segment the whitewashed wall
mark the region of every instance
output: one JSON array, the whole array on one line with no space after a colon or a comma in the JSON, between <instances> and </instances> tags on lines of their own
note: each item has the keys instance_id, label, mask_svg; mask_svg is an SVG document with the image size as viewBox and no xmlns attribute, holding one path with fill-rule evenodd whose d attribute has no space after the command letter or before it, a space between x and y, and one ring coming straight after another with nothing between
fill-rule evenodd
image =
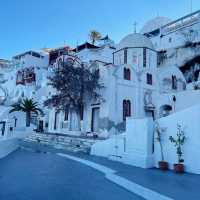
<instances>
[{"instance_id":1,"label":"whitewashed wall","mask_svg":"<svg viewBox=\"0 0 200 200\"><path fill-rule=\"evenodd\" d=\"M105 157L122 162L128 164L140 167L145 168L153 167L154 164L153 159L153 123L151 118L136 119L132 118L128 118L127 121L127 129L125 134L117 135L113 136L110 138L104 141L100 141L96 143L93 145L91 150L91 154L94 155Z\"/></svg>"},{"instance_id":2,"label":"whitewashed wall","mask_svg":"<svg viewBox=\"0 0 200 200\"><path fill-rule=\"evenodd\" d=\"M182 33L192 29L193 30L197 32L195 40L198 41L199 41L199 27L200 25L198 20L198 23L188 26L186 26L182 28L165 35L164 33L160 33L164 35L161 38L159 33L159 36L153 37L151 39L156 49L159 50L167 49L171 48L175 48L175 47L183 45L185 41L185 39ZM170 39L171 37L171 41Z\"/></svg>"},{"instance_id":3,"label":"whitewashed wall","mask_svg":"<svg viewBox=\"0 0 200 200\"><path fill-rule=\"evenodd\" d=\"M166 130L163 134L162 140L163 144L164 157L166 161L170 163L170 168L172 168L174 163L177 163L177 160L176 149L173 144L169 141L169 136L171 136L176 137L177 129L177 124L183 125L182 126L185 133L186 139L185 146L184 144L183 149L185 164L185 170L188 172L197 173L195 174L200 174L200 158L199 160L200 150L199 146L200 138L200 122L199 124L200 116L200 105L197 105L173 114L169 116L162 118L158 120L160 127L165 128L166 128ZM155 153L154 151L155 159L155 165L157 165L157 162L161 160L160 153L160 149L159 144L155 139Z\"/></svg>"},{"instance_id":4,"label":"whitewashed wall","mask_svg":"<svg viewBox=\"0 0 200 200\"><path fill-rule=\"evenodd\" d=\"M35 57L31 55L27 54L25 55L18 60L15 61L20 62L20 64L24 67L31 67L35 66L34 67L42 66L46 67L44 66L48 66L49 62L49 58L47 53L46 56L44 53L43 56L45 57L41 58Z\"/></svg>"},{"instance_id":5,"label":"whitewashed wall","mask_svg":"<svg viewBox=\"0 0 200 200\"><path fill-rule=\"evenodd\" d=\"M9 138L11 139L0 140L0 158L2 158L6 156L10 153L14 151L18 148L18 139L16 138Z\"/></svg>"}]
</instances>

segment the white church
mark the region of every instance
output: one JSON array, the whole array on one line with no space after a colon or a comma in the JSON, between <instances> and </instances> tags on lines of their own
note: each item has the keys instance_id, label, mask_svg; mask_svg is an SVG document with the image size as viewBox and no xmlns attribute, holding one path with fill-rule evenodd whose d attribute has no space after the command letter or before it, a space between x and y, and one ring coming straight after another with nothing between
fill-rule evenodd
<instances>
[{"instance_id":1,"label":"white church","mask_svg":"<svg viewBox=\"0 0 200 200\"><path fill-rule=\"evenodd\" d=\"M73 113L59 112L54 108L50 109L44 108L45 115L37 118L35 124L41 131L76 136L95 136L104 139L95 143L91 149L91 154L105 157L132 165L146 168L156 166L161 156L159 144L156 138L155 127L156 123L164 130L162 138L164 156L171 168L177 159L176 150L169 140L170 135L176 137L177 123L183 127L186 138L183 148L185 171L200 174L199 146L200 140L200 89L199 81L200 63L200 10L174 21L164 17L158 17L146 23L139 33L132 33L122 38L120 42L116 44L107 36L101 39L96 46L87 42L74 48L66 47L54 49L43 49L35 51L31 50L15 56L10 63L1 64L0 85L0 104L1 109L0 118L3 132L0 134L2 138L9 133L11 126L16 130L22 130L24 115L17 113L9 114L10 105L17 102L25 97L32 98L42 106L44 101L57 92L48 85L48 76L52 74L52 69L58 65L61 60L65 62L70 59L85 63L92 69L99 69L100 79L104 86L101 92L105 102L88 102L83 108L81 119L81 128L76 123L77 118Z\"/></svg>"}]
</instances>

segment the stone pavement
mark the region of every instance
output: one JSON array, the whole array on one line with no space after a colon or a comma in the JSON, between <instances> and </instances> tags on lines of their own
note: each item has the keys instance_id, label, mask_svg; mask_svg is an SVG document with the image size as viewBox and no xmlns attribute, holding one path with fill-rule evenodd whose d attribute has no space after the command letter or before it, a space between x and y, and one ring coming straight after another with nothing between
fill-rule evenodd
<instances>
[{"instance_id":1,"label":"stone pavement","mask_svg":"<svg viewBox=\"0 0 200 200\"><path fill-rule=\"evenodd\" d=\"M57 150L47 146L37 146L39 151L56 153L59 152L65 153L100 164L110 168L117 171L116 175L117 174L133 182L145 187L162 194L172 198L176 200L200 200L200 191L199 187L200 183L200 175L188 174L189 173L181 174L176 174L171 171L164 172L154 168L152 169L144 169L131 166L123 164L119 162L112 161L104 158L93 156L88 155L83 153L79 153L77 154L69 152L62 150Z\"/></svg>"},{"instance_id":2,"label":"stone pavement","mask_svg":"<svg viewBox=\"0 0 200 200\"><path fill-rule=\"evenodd\" d=\"M71 160L63 158L53 153L46 153L22 150L17 150L6 157L0 160L0 183L1 187L0 192L0 200L102 200L106 199L113 200L142 200L144 199L126 190L107 180L103 174L87 166Z\"/></svg>"}]
</instances>

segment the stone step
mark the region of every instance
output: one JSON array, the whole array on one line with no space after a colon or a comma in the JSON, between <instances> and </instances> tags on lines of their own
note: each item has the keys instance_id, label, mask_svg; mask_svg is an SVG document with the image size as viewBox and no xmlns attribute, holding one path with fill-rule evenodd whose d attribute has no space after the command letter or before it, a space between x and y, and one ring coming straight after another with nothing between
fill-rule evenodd
<instances>
[{"instance_id":1,"label":"stone step","mask_svg":"<svg viewBox=\"0 0 200 200\"><path fill-rule=\"evenodd\" d=\"M77 140L70 140L72 139L68 140L50 140L47 138L36 138L32 137L30 138L31 137L27 138L24 140L29 141L33 141L38 142L38 141L42 142L55 143L65 144L78 145L90 146L94 144L94 142L80 141L76 139Z\"/></svg>"},{"instance_id":2,"label":"stone step","mask_svg":"<svg viewBox=\"0 0 200 200\"><path fill-rule=\"evenodd\" d=\"M54 145L49 145L51 146L57 149L62 149L72 152L80 152L89 153L90 149L90 147L79 147L66 145L56 144L52 144ZM28 143L33 143L31 142L26 142L25 148L26 146L26 149L28 145L29 147ZM41 143L40 144L44 145L48 145L50 144L48 143ZM30 147L33 148L33 146ZM23 144L22 147L24 146ZM37 145L36 148L37 150ZM35 144L37 144L36 142Z\"/></svg>"},{"instance_id":3,"label":"stone step","mask_svg":"<svg viewBox=\"0 0 200 200\"><path fill-rule=\"evenodd\" d=\"M34 136L26 138L26 140L38 141L38 140L42 141L46 141L44 140L51 142L49 141L56 142L62 142L67 143L82 144L88 145L90 146L94 144L96 142L92 141L93 142L89 141L85 140L86 141L81 140L68 138L62 139L56 138L40 137L36 136L38 137L32 137Z\"/></svg>"},{"instance_id":4,"label":"stone step","mask_svg":"<svg viewBox=\"0 0 200 200\"><path fill-rule=\"evenodd\" d=\"M90 150L92 145L96 142L95 140L79 138L75 137L62 136L56 135L49 135L34 133L25 138L24 141L28 143L28 142L44 144L45 145L50 145L56 148L59 148L67 150L74 152L82 152L89 153Z\"/></svg>"}]
</instances>

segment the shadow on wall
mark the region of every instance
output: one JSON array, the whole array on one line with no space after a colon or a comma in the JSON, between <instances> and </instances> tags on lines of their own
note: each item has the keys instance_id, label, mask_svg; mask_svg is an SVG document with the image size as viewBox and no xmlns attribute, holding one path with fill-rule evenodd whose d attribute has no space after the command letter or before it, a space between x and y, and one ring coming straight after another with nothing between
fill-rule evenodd
<instances>
[{"instance_id":1,"label":"shadow on wall","mask_svg":"<svg viewBox=\"0 0 200 200\"><path fill-rule=\"evenodd\" d=\"M107 117L99 119L99 127L102 132L108 132L109 134L109 131L112 135L113 131L116 135L116 133L119 134L120 134L126 131L126 123L125 121L115 124L115 122L111 120Z\"/></svg>"}]
</instances>

